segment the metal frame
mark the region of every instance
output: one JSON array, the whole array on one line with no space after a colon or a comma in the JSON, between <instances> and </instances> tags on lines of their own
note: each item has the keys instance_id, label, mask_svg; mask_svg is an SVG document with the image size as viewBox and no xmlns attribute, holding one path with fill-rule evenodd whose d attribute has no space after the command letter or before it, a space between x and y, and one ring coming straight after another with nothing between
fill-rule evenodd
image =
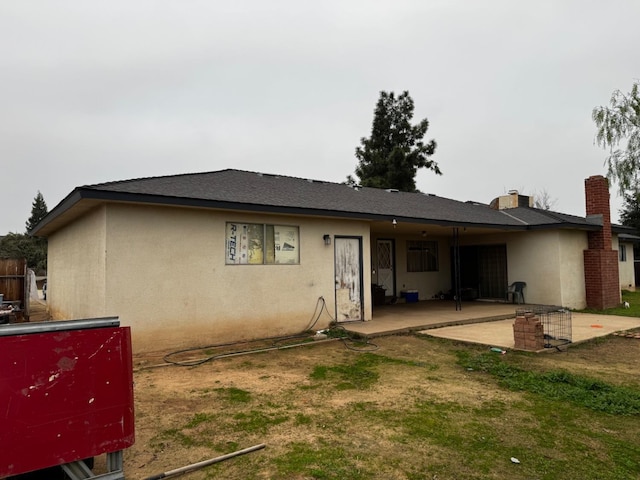
<instances>
[{"instance_id":1,"label":"metal frame","mask_svg":"<svg viewBox=\"0 0 640 480\"><path fill-rule=\"evenodd\" d=\"M453 244L454 278L454 286L453 284L454 293L455 307L456 311L462 311L461 288L461 272L460 255L459 234L459 230L457 227L453 229Z\"/></svg>"},{"instance_id":2,"label":"metal frame","mask_svg":"<svg viewBox=\"0 0 640 480\"><path fill-rule=\"evenodd\" d=\"M103 317L105 318L86 319L62 321L50 321L0 325L0 336L22 335L27 334L44 333L82 329L87 329L111 327L120 327L120 322L118 317Z\"/></svg>"},{"instance_id":3,"label":"metal frame","mask_svg":"<svg viewBox=\"0 0 640 480\"><path fill-rule=\"evenodd\" d=\"M532 307L516 309L516 315L525 315L526 312L531 312L538 317L543 326L544 336L544 349L557 348L572 343L572 311L566 308L557 306L541 305L537 305Z\"/></svg>"},{"instance_id":4,"label":"metal frame","mask_svg":"<svg viewBox=\"0 0 640 480\"><path fill-rule=\"evenodd\" d=\"M81 460L61 465L62 468L67 475L72 480L83 480L87 479L106 480L124 480L125 478L123 468L123 450L107 453L107 468L108 472L104 474L95 475L85 462Z\"/></svg>"}]
</instances>

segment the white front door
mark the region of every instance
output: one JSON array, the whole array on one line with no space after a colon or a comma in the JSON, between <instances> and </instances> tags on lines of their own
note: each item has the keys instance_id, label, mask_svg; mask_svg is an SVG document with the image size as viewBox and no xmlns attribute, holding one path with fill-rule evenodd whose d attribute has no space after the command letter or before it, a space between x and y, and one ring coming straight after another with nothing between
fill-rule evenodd
<instances>
[{"instance_id":1,"label":"white front door","mask_svg":"<svg viewBox=\"0 0 640 480\"><path fill-rule=\"evenodd\" d=\"M385 289L386 296L395 296L394 279L394 272L393 241L389 240L377 239L377 284Z\"/></svg>"},{"instance_id":2,"label":"white front door","mask_svg":"<svg viewBox=\"0 0 640 480\"><path fill-rule=\"evenodd\" d=\"M336 237L334 242L335 248L335 279L336 301L336 320L340 322L363 320L362 277L362 238L352 238Z\"/></svg>"}]
</instances>

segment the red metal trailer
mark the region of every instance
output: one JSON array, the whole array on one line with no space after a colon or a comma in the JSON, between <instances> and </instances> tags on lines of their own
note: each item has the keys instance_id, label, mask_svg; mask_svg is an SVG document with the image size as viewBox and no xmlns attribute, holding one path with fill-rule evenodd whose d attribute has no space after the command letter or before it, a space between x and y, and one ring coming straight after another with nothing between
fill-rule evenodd
<instances>
[{"instance_id":1,"label":"red metal trailer","mask_svg":"<svg viewBox=\"0 0 640 480\"><path fill-rule=\"evenodd\" d=\"M71 479L96 479L109 480L124 479L123 466L123 451L134 443L134 414L131 339L129 327L120 327L118 317L96 319L0 325L0 478L60 466ZM83 460L103 454L107 456L107 474L95 475Z\"/></svg>"}]
</instances>

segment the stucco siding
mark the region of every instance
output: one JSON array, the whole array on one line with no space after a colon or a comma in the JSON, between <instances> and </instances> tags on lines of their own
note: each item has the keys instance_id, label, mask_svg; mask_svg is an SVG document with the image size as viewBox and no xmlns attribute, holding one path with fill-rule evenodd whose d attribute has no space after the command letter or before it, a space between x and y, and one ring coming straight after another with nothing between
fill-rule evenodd
<instances>
[{"instance_id":1,"label":"stucco siding","mask_svg":"<svg viewBox=\"0 0 640 480\"><path fill-rule=\"evenodd\" d=\"M627 289L635 287L634 256L633 243L625 242L618 242L618 238L617 236L612 239L613 249L619 250L619 245L625 246L626 256L626 261L619 261L619 271L620 285L621 289Z\"/></svg>"},{"instance_id":2,"label":"stucco siding","mask_svg":"<svg viewBox=\"0 0 640 480\"><path fill-rule=\"evenodd\" d=\"M460 242L464 245L492 245L505 244L507 252L507 279L509 284L518 281L524 281L527 285L524 291L526 303L533 304L558 305L573 308L583 308L586 304L585 294L583 252L587 247L587 237L585 232L569 230L565 231L554 230L552 231L533 231L463 237Z\"/></svg>"},{"instance_id":3,"label":"stucco siding","mask_svg":"<svg viewBox=\"0 0 640 480\"><path fill-rule=\"evenodd\" d=\"M413 236L401 236L396 238L396 258L395 256L397 277L396 276L398 296L402 290L418 290L419 300L426 300L441 292L447 292L452 288L451 283L450 260L450 251L449 238L433 237L425 238ZM430 272L407 272L407 240L424 240L437 242L438 248L438 270Z\"/></svg>"},{"instance_id":4,"label":"stucco siding","mask_svg":"<svg viewBox=\"0 0 640 480\"><path fill-rule=\"evenodd\" d=\"M587 237L585 232L569 230L531 232L509 235L507 244L509 273L509 282L520 280L527 282L526 297L527 303L563 306L570 308L582 308L586 307L583 252L587 247Z\"/></svg>"},{"instance_id":5,"label":"stucco siding","mask_svg":"<svg viewBox=\"0 0 640 480\"><path fill-rule=\"evenodd\" d=\"M527 283L525 291L525 299L527 303L560 305L562 301L562 294L560 250L558 244L558 232L528 232L524 234L513 234L508 237L507 249L508 263L508 282L523 281Z\"/></svg>"},{"instance_id":6,"label":"stucco siding","mask_svg":"<svg viewBox=\"0 0 640 480\"><path fill-rule=\"evenodd\" d=\"M362 222L305 219L281 216L218 212L206 210L119 205L108 206L106 312L120 317L123 324L132 326L134 348L138 351L180 347L186 345L208 345L231 341L298 333L309 327L321 297L325 300L328 312L335 313L334 248L323 243L323 234L362 236L364 285L370 282L370 257L368 225ZM299 226L300 239L300 265L225 265L225 229L227 221L251 223L263 223ZM365 319L371 319L370 289L364 288ZM316 328L327 325L331 319L324 311Z\"/></svg>"},{"instance_id":7,"label":"stucco siding","mask_svg":"<svg viewBox=\"0 0 640 480\"><path fill-rule=\"evenodd\" d=\"M48 296L48 307L53 319L58 320L78 319L105 316L105 247L106 207L99 207L52 235L48 239Z\"/></svg>"},{"instance_id":8,"label":"stucco siding","mask_svg":"<svg viewBox=\"0 0 640 480\"><path fill-rule=\"evenodd\" d=\"M576 231L558 231L560 251L560 276L562 288L562 294L561 301L558 305L570 308L579 309L586 308L586 294L584 260L584 251L588 249L588 238L586 232Z\"/></svg>"},{"instance_id":9,"label":"stucco siding","mask_svg":"<svg viewBox=\"0 0 640 480\"><path fill-rule=\"evenodd\" d=\"M402 290L418 290L419 301L433 298L437 293L448 292L451 288L450 255L450 246L448 238L440 237L421 237L402 235L392 236L385 234L372 236L371 244L372 260L372 283L380 283L376 270L377 266L377 260L376 243L378 239L394 241L394 272L396 284L396 294L399 298ZM438 250L438 270L427 272L407 272L407 242L411 240L424 240L437 242ZM387 291L387 296L391 296L393 292Z\"/></svg>"}]
</instances>

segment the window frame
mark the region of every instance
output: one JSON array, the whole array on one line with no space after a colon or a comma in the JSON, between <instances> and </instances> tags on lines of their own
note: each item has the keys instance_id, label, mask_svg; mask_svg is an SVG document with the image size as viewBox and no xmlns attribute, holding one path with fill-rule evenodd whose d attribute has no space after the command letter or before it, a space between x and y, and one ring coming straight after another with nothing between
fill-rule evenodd
<instances>
[{"instance_id":1,"label":"window frame","mask_svg":"<svg viewBox=\"0 0 640 480\"><path fill-rule=\"evenodd\" d=\"M225 265L300 265L300 227L296 225L273 224L249 222L240 222L226 221L225 226Z\"/></svg>"},{"instance_id":2,"label":"window frame","mask_svg":"<svg viewBox=\"0 0 640 480\"><path fill-rule=\"evenodd\" d=\"M624 244L619 244L619 261L622 262L626 262L627 260L627 252L626 245Z\"/></svg>"},{"instance_id":3,"label":"window frame","mask_svg":"<svg viewBox=\"0 0 640 480\"><path fill-rule=\"evenodd\" d=\"M418 273L439 272L439 246L437 240L407 240L406 245L406 262L407 273Z\"/></svg>"}]
</instances>

